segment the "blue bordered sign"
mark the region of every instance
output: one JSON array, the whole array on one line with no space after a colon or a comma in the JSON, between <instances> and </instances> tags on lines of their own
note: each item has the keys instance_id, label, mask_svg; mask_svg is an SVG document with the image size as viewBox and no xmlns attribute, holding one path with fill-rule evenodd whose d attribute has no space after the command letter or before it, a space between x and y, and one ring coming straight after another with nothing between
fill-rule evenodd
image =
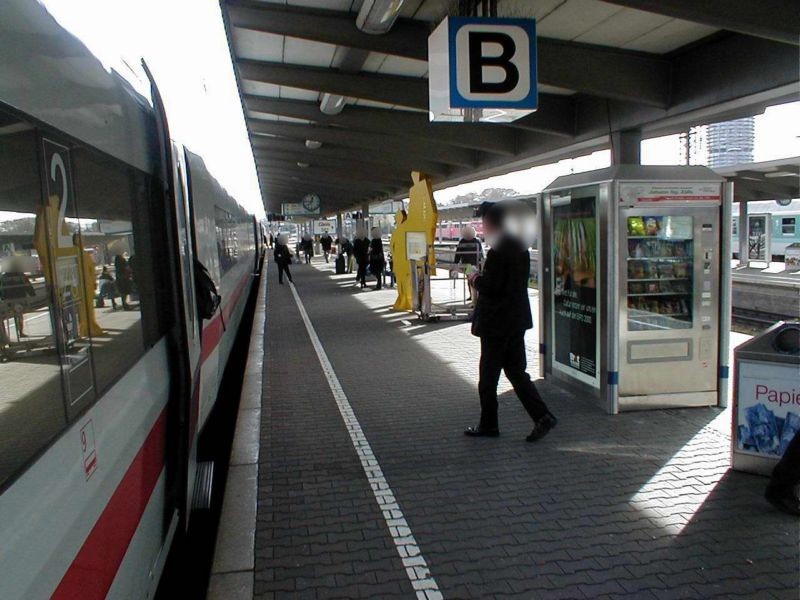
<instances>
[{"instance_id":1,"label":"blue bordered sign","mask_svg":"<svg viewBox=\"0 0 800 600\"><path fill-rule=\"evenodd\" d=\"M500 121L512 121L536 110L538 106L536 52L536 25L534 19L499 19L464 17L449 17L440 24L429 38L429 68L430 114L431 120Z\"/></svg>"}]
</instances>

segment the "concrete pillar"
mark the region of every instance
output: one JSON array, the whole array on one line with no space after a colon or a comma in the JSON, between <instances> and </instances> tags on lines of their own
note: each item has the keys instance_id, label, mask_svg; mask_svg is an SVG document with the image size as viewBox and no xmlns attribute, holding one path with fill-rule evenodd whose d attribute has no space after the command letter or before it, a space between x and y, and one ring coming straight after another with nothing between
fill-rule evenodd
<instances>
[{"instance_id":1,"label":"concrete pillar","mask_svg":"<svg viewBox=\"0 0 800 600\"><path fill-rule=\"evenodd\" d=\"M629 129L611 133L612 154L611 161L612 165L629 164L641 164L641 150L642 132L638 129Z\"/></svg>"},{"instance_id":2,"label":"concrete pillar","mask_svg":"<svg viewBox=\"0 0 800 600\"><path fill-rule=\"evenodd\" d=\"M369 203L364 202L361 206L361 213L362 219L359 224L360 226L365 228L368 232L370 227L369 222Z\"/></svg>"},{"instance_id":3,"label":"concrete pillar","mask_svg":"<svg viewBox=\"0 0 800 600\"><path fill-rule=\"evenodd\" d=\"M738 234L739 250L738 267L747 267L749 263L748 254L748 234L747 230L748 226L747 219L748 211L747 202L744 200L740 200L739 204Z\"/></svg>"},{"instance_id":4,"label":"concrete pillar","mask_svg":"<svg viewBox=\"0 0 800 600\"><path fill-rule=\"evenodd\" d=\"M342 213L336 213L336 225L337 239L341 238L344 234L343 217Z\"/></svg>"}]
</instances>

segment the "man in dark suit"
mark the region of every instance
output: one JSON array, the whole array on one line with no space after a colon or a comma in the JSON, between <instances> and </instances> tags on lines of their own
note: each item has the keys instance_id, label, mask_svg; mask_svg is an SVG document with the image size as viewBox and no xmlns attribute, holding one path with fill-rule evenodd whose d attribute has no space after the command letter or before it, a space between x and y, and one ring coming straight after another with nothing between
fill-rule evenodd
<instances>
[{"instance_id":1,"label":"man in dark suit","mask_svg":"<svg viewBox=\"0 0 800 600\"><path fill-rule=\"evenodd\" d=\"M541 439L556 425L557 420L548 409L526 371L525 331L533 327L528 296L528 285L530 262L527 245L516 236L509 234L506 222L508 210L506 203L485 204L481 206L485 239L490 247L482 273L471 273L470 280L478 294L471 332L481 340L481 352L479 376L479 391L482 417L478 426L466 428L464 434L474 437L495 437L499 435L498 420L497 386L501 370L505 372L523 406L534 422L533 430L525 440L532 442Z\"/></svg>"}]
</instances>

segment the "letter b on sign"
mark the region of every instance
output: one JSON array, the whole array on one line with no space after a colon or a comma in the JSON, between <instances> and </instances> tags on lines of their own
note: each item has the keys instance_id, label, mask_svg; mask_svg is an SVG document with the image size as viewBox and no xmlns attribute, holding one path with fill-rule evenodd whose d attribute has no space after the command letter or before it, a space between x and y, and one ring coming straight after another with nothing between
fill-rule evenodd
<instances>
[{"instance_id":1,"label":"letter b on sign","mask_svg":"<svg viewBox=\"0 0 800 600\"><path fill-rule=\"evenodd\" d=\"M452 19L451 42L451 104L455 107L486 107L535 109L537 105L535 43L535 20Z\"/></svg>"}]
</instances>

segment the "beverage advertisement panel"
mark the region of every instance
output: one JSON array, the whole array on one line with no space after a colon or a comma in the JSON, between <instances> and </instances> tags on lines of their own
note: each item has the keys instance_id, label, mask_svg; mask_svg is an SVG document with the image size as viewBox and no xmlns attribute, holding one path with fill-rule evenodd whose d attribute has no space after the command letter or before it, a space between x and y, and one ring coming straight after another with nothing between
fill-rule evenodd
<instances>
[{"instance_id":1,"label":"beverage advertisement panel","mask_svg":"<svg viewBox=\"0 0 800 600\"><path fill-rule=\"evenodd\" d=\"M598 309L597 286L597 263L598 249L596 203L594 197L572 198L568 204L553 206L553 297L554 319L554 360L568 373L597 386L598 336L597 313Z\"/></svg>"}]
</instances>

